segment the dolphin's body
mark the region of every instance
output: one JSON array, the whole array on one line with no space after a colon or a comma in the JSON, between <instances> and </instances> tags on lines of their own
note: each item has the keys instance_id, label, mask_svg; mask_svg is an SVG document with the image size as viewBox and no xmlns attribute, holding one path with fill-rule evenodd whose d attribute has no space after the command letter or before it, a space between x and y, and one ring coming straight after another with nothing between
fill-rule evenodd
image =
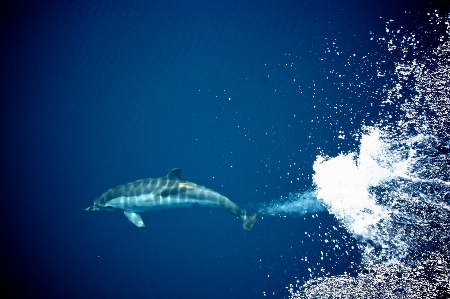
<instances>
[{"instance_id":1,"label":"dolphin's body","mask_svg":"<svg viewBox=\"0 0 450 299\"><path fill-rule=\"evenodd\" d=\"M86 208L86 211L109 210L118 210L123 211L128 220L138 227L145 227L144 223L141 216L135 212L151 211L156 209L165 208L187 207L197 205L215 207L219 207L230 213L240 217L243 221L243 228L250 231L260 215L260 212L250 216L245 211L241 209L234 203L227 198L212 190L200 185L183 180L180 176L181 169L175 168L168 173L167 176L159 178L149 178L118 186L105 192L99 198L95 199L93 206Z\"/></svg>"}]
</instances>

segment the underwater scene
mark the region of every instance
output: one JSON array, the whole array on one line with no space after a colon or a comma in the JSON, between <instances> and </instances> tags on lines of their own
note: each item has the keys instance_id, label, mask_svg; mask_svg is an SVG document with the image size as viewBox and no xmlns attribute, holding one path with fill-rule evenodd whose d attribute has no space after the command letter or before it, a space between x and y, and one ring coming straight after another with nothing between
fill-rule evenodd
<instances>
[{"instance_id":1,"label":"underwater scene","mask_svg":"<svg viewBox=\"0 0 450 299\"><path fill-rule=\"evenodd\" d=\"M1 47L0 130L3 203L2 228L2 276L11 298L450 298L450 4L446 1L246 1L116 1L7 2L2 5Z\"/></svg>"}]
</instances>

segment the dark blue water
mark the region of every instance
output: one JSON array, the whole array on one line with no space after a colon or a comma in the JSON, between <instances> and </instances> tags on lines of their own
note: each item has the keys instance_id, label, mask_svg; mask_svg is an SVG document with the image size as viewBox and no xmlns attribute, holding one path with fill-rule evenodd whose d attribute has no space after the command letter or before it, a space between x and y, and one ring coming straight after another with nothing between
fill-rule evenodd
<instances>
[{"instance_id":1,"label":"dark blue water","mask_svg":"<svg viewBox=\"0 0 450 299\"><path fill-rule=\"evenodd\" d=\"M378 108L371 105L369 81L360 95L356 89L339 88L339 81L330 71L354 76L352 65L344 65L349 54L363 55L375 49L368 32L383 32L385 21L391 18L401 21L405 10L416 13L425 7L405 1L312 1L163 1L57 2L46 4L31 1L6 3L1 10L0 162L2 173L2 277L16 297L83 298L258 298L265 295L278 299L287 296L286 286L298 279L301 284L311 276L332 275L354 271L360 257L356 244L344 231L337 231L330 239L348 238L346 245L336 249L322 241L323 233L337 222L326 212L304 216L266 217L256 223L253 231L243 231L240 220L218 209L198 208L160 211L142 214L147 228L137 229L120 213L87 213L83 211L103 192L120 184L148 177L163 177L173 167L183 168L183 178L218 191L249 211L255 210L261 203L311 188L312 163L323 150L332 155L356 147L353 138L338 139L339 131L351 132L377 116ZM340 45L337 51L347 55L325 54L334 41ZM321 260L321 251L329 256Z\"/></svg>"}]
</instances>

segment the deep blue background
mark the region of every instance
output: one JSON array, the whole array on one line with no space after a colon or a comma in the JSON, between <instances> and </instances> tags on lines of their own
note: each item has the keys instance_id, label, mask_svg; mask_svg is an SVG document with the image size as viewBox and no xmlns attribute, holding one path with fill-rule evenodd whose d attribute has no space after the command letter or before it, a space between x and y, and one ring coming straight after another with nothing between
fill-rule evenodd
<instances>
[{"instance_id":1,"label":"deep blue background","mask_svg":"<svg viewBox=\"0 0 450 299\"><path fill-rule=\"evenodd\" d=\"M60 298L258 298L265 293L274 299L286 296L284 287L298 279L302 282L309 277L309 267L317 275L321 266L332 275L350 271L349 261L358 262L358 253L344 231L336 231L329 239L341 240L340 250L322 241L325 233L336 222L326 213L313 216L264 217L250 232L241 229L241 221L219 210L200 208L161 211L143 214L146 229L137 229L120 213L87 213L83 210L101 193L117 185L143 178L164 176L173 167L183 168L184 179L212 188L251 212L261 203L311 188L312 163L321 151L331 155L354 148L356 143L352 138L338 139L339 131L352 132L378 111L366 96L356 96L354 90L342 89L330 70L352 75L352 66L343 67L350 54L362 55L375 51L377 45L369 40L369 32L383 33L385 21L392 18L400 22L404 11L423 11L423 7L410 1L311 1L119 1L23 2L13 1L4 3L1 12L1 75L0 98L2 197L2 278L17 296ZM340 49L324 53L334 40ZM324 261L320 260L320 250L329 254ZM372 86L366 85L363 90L369 95Z\"/></svg>"}]
</instances>

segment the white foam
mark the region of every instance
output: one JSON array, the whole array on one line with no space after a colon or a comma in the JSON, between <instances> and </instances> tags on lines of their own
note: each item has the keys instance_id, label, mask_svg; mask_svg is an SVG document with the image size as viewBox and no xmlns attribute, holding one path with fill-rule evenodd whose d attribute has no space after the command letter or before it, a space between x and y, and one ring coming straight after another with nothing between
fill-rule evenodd
<instances>
[{"instance_id":1,"label":"white foam","mask_svg":"<svg viewBox=\"0 0 450 299\"><path fill-rule=\"evenodd\" d=\"M378 130L374 129L369 134L362 136L359 157L355 153L345 154L341 154L334 158L328 159L318 155L313 167L315 173L312 178L317 189L317 197L337 219L341 221L349 231L365 238L370 238L371 226L377 223L383 218L389 217L389 211L384 207L377 204L375 198L369 191L369 187L378 185L380 182L389 178L393 175L391 171L381 166L378 159L385 151L386 147L380 139L380 134Z\"/></svg>"}]
</instances>

